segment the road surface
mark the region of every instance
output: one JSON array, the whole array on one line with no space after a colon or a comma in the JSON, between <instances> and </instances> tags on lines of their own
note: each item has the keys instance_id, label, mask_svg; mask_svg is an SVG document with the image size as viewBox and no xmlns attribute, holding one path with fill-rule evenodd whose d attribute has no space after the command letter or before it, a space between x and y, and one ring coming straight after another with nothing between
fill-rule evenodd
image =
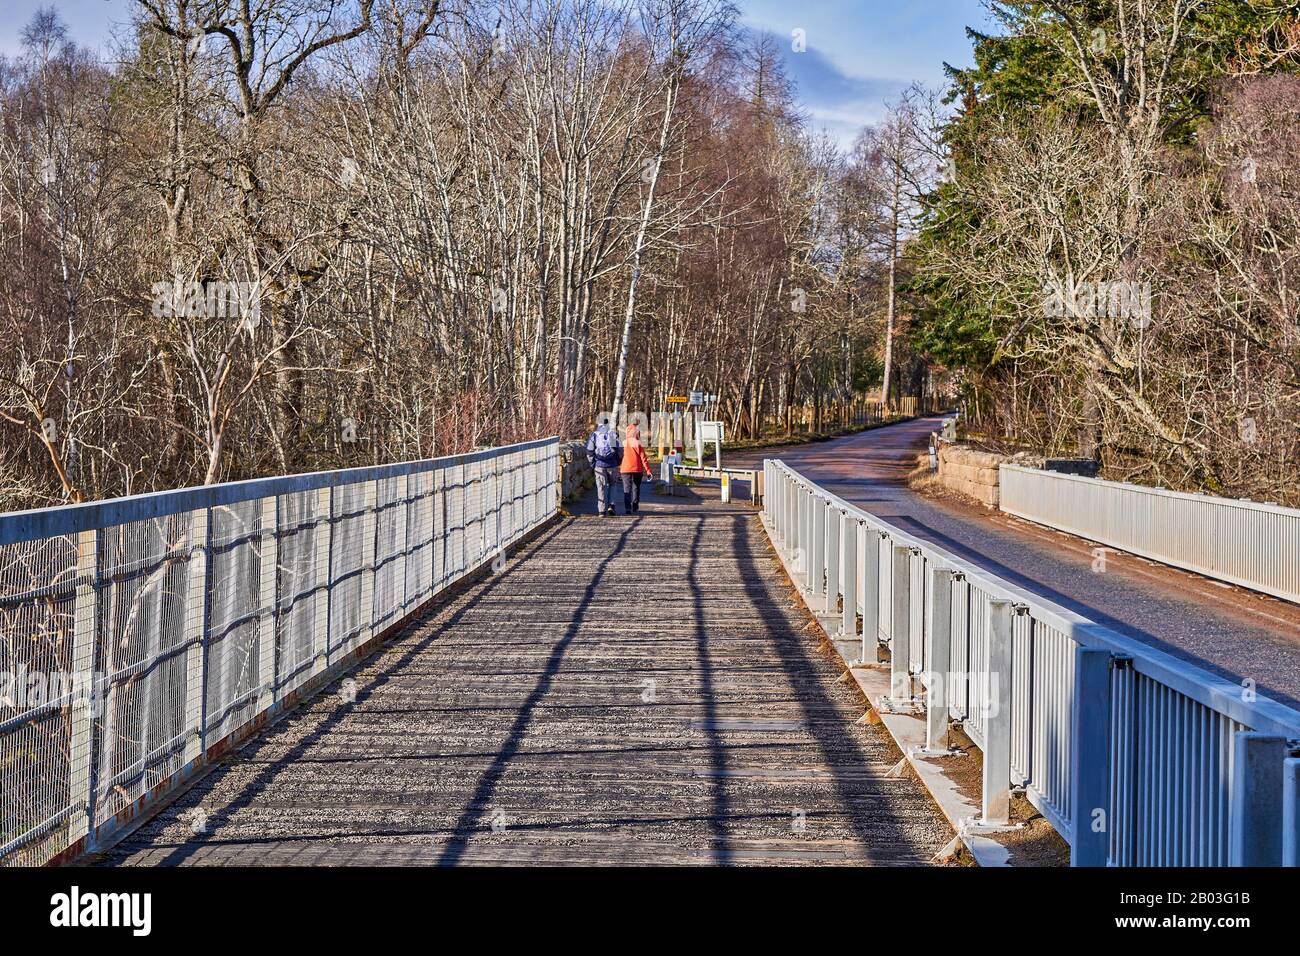
<instances>
[{"instance_id":1,"label":"road surface","mask_svg":"<svg viewBox=\"0 0 1300 956\"><path fill-rule=\"evenodd\" d=\"M939 429L942 418L932 417L860 433L831 441L724 456L727 467L757 467L764 457L781 458L822 486L905 530L972 561L1015 584L1126 635L1193 662L1234 681L1253 680L1257 691L1292 706L1300 706L1300 606L1109 549L1104 573L1093 572L1095 543L997 512L913 492L903 482L930 433Z\"/></svg>"}]
</instances>

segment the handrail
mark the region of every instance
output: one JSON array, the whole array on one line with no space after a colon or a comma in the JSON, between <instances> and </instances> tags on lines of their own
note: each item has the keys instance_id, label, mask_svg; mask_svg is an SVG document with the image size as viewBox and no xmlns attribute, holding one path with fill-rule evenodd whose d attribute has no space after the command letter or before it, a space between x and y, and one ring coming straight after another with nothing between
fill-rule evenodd
<instances>
[{"instance_id":1,"label":"handrail","mask_svg":"<svg viewBox=\"0 0 1300 956\"><path fill-rule=\"evenodd\" d=\"M1300 510L1277 505L1182 492L1003 464L1000 468L999 508L1007 513L1134 554L1298 603L1300 594Z\"/></svg>"},{"instance_id":2,"label":"handrail","mask_svg":"<svg viewBox=\"0 0 1300 956\"><path fill-rule=\"evenodd\" d=\"M0 706L0 863L37 864L105 847L130 823L209 760L294 704L305 690L337 677L367 647L440 593L492 562L559 512L559 442L551 438L466 454L412 462L237 482L0 515L0 676L9 679Z\"/></svg>"},{"instance_id":3,"label":"handrail","mask_svg":"<svg viewBox=\"0 0 1300 956\"><path fill-rule=\"evenodd\" d=\"M1280 863L1282 844L1297 844L1296 832L1281 833L1283 776L1300 770L1291 750L1300 733L1300 712L1072 612L934 544L908 533L817 485L784 462L768 459L764 513L768 530L812 606L824 610L840 637L856 639L860 611L864 661L873 659L877 642L891 650L892 699L923 709L935 732L946 733L946 719L960 720L977 746L1010 751L1008 779L985 780L985 796L1018 785L1071 845L1075 863L1148 864ZM991 695L966 690L981 683L1010 687L1009 714L980 713ZM1258 747L1266 747L1265 778L1277 787L1260 790L1256 778L1233 779L1255 765ZM1243 835L1257 831L1274 837L1262 859ZM989 667L1002 640L1007 641L1005 673ZM929 662L951 657L952 673L929 673ZM1093 811L1110 824L1097 833ZM952 609L938 623L935 609Z\"/></svg>"},{"instance_id":4,"label":"handrail","mask_svg":"<svg viewBox=\"0 0 1300 956\"><path fill-rule=\"evenodd\" d=\"M150 518L157 518L190 511L203 507L209 508L279 495L422 473L441 467L469 464L490 459L507 449L518 451L547 447L559 439L552 437L512 445L449 456L388 464L269 477L162 491L90 502L11 512L0 513L0 546L62 535Z\"/></svg>"}]
</instances>

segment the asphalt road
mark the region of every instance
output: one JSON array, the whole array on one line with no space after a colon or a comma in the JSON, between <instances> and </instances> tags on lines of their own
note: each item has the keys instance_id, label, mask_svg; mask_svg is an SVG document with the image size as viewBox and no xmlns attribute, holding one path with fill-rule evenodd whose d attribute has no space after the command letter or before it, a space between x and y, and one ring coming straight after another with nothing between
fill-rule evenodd
<instances>
[{"instance_id":1,"label":"asphalt road","mask_svg":"<svg viewBox=\"0 0 1300 956\"><path fill-rule=\"evenodd\" d=\"M913 534L975 562L1011 582L1126 635L1193 662L1234 681L1253 680L1259 693L1294 706L1300 706L1300 607L1108 548L1105 573L1093 572L1095 543L971 504L919 494L905 486L904 477L942 419L936 416L825 442L723 456L728 467L757 467L763 458L779 458L837 494Z\"/></svg>"}]
</instances>

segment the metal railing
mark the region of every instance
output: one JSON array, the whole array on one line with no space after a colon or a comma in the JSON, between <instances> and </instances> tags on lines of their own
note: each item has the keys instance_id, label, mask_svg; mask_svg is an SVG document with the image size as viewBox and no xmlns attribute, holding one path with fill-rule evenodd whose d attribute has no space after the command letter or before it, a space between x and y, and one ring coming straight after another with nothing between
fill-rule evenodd
<instances>
[{"instance_id":1,"label":"metal railing","mask_svg":"<svg viewBox=\"0 0 1300 956\"><path fill-rule=\"evenodd\" d=\"M948 752L949 721L956 721L984 755L980 825L992 829L1009 824L1009 789L1019 787L1070 845L1073 865L1297 865L1300 819L1300 713L1081 617L906 532L829 493L782 462L767 459L764 520L774 544L809 604L841 640L861 640L861 661L878 662L888 647L891 691L885 706L926 720L927 753Z\"/></svg>"},{"instance_id":2,"label":"metal railing","mask_svg":"<svg viewBox=\"0 0 1300 956\"><path fill-rule=\"evenodd\" d=\"M1300 510L1254 502L1184 493L1003 464L1000 469L1000 508L1005 512L1138 555L1300 603Z\"/></svg>"},{"instance_id":3,"label":"metal railing","mask_svg":"<svg viewBox=\"0 0 1300 956\"><path fill-rule=\"evenodd\" d=\"M447 458L207 486L79 505L0 515L0 675L9 675L0 692L0 863L29 865L102 846L155 797L173 788L209 756L247 735L294 701L306 682L330 679L366 645L444 589L478 569L558 512L558 441L553 438Z\"/></svg>"}]
</instances>

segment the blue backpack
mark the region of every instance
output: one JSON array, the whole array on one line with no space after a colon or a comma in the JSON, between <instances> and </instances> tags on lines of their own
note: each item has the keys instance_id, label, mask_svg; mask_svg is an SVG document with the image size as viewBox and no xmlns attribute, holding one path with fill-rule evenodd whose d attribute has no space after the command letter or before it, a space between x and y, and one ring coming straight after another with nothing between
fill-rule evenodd
<instances>
[{"instance_id":1,"label":"blue backpack","mask_svg":"<svg viewBox=\"0 0 1300 956\"><path fill-rule=\"evenodd\" d=\"M602 460L607 461L614 455L614 448L607 428L602 428L596 431L595 435L594 450L595 457Z\"/></svg>"}]
</instances>

